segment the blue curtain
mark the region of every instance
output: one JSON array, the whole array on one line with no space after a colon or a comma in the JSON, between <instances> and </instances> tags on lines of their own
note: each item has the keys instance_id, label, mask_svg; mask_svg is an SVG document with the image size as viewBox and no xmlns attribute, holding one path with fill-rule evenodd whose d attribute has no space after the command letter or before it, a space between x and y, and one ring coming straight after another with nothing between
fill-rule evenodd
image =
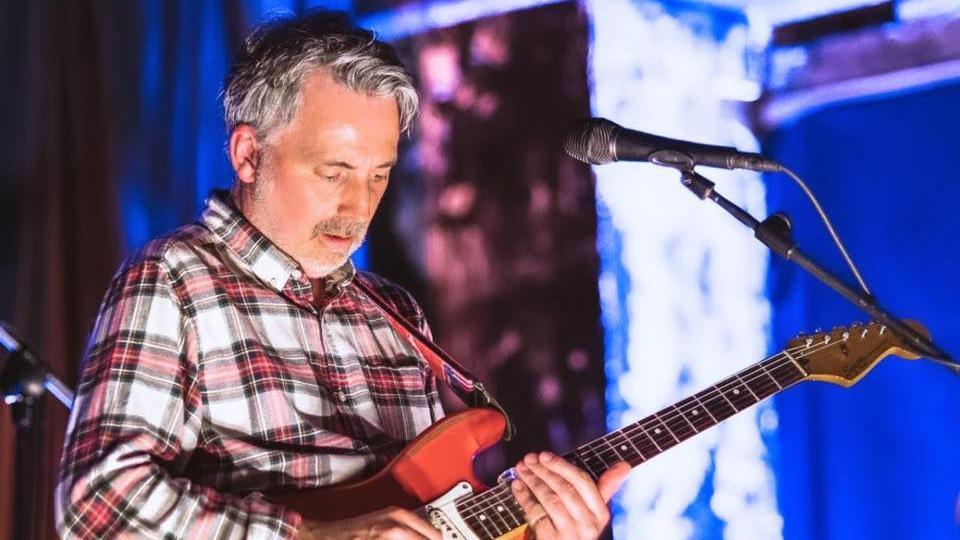
<instances>
[{"instance_id":1,"label":"blue curtain","mask_svg":"<svg viewBox=\"0 0 960 540\"><path fill-rule=\"evenodd\" d=\"M800 173L818 194L880 303L900 316L922 321L942 347L960 356L960 278L960 246L958 242L960 185L954 162L960 154L960 83L867 101L844 103L809 115L777 130L765 140L766 152ZM805 383L776 399L780 416L778 489L787 539L956 539L960 534L957 522L957 498L960 491L960 463L955 454L960 435L960 378L933 364L888 358L850 390L819 383ZM866 317L830 290L781 260L772 260L769 287L774 309L774 338L780 346L799 331L848 323ZM768 178L769 210L786 210L792 215L800 247L844 276L850 276L801 192L784 177Z\"/></svg>"},{"instance_id":2,"label":"blue curtain","mask_svg":"<svg viewBox=\"0 0 960 540\"><path fill-rule=\"evenodd\" d=\"M350 11L350 0L239 0L224 2L209 2L148 0L118 9L130 11L107 22L113 36L118 64L110 74L118 78L114 85L118 90L115 107L122 111L118 137L119 201L125 251L129 253L151 238L196 219L211 189L230 187L233 175L225 150L226 137L219 95L235 50L249 30L271 15L281 12L300 12L313 6Z\"/></svg>"}]
</instances>

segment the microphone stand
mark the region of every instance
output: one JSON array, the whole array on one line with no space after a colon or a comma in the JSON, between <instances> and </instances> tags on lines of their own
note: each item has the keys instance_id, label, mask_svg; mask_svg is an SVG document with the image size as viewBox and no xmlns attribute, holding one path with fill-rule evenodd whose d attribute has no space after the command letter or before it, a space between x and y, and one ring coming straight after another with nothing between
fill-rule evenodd
<instances>
[{"instance_id":1,"label":"microphone stand","mask_svg":"<svg viewBox=\"0 0 960 540\"><path fill-rule=\"evenodd\" d=\"M12 418L16 429L13 517L12 539L40 538L43 525L31 522L35 514L34 507L40 486L36 483L39 470L38 449L42 444L42 433L37 423L43 409L42 397L47 390L69 410L72 406L74 396L68 386L54 376L28 349L8 332L0 320L0 348L10 351L0 367L0 390L6 403L10 406Z\"/></svg>"},{"instance_id":2,"label":"microphone stand","mask_svg":"<svg viewBox=\"0 0 960 540\"><path fill-rule=\"evenodd\" d=\"M772 251L786 260L794 263L868 314L875 320L885 325L896 335L905 341L917 352L960 376L960 364L926 337L907 325L877 304L875 298L851 287L829 271L800 251L792 236L791 225L788 216L782 213L774 213L761 222L746 211L721 195L714 188L716 184L688 167L680 168L682 184L702 200L710 199L755 233L754 236Z\"/></svg>"}]
</instances>

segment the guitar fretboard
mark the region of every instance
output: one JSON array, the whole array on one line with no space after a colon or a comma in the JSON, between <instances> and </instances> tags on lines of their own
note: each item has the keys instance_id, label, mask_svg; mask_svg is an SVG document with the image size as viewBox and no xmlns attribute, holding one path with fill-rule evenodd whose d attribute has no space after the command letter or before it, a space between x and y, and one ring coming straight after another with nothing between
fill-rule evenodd
<instances>
[{"instance_id":1,"label":"guitar fretboard","mask_svg":"<svg viewBox=\"0 0 960 540\"><path fill-rule=\"evenodd\" d=\"M624 461L636 466L712 426L802 380L807 374L798 361L799 357L783 351L679 402L638 421L581 446L563 457L588 472L595 481L614 464ZM508 484L504 483L457 502L457 510L470 528L481 538L495 539L525 524L523 511L513 496Z\"/></svg>"}]
</instances>

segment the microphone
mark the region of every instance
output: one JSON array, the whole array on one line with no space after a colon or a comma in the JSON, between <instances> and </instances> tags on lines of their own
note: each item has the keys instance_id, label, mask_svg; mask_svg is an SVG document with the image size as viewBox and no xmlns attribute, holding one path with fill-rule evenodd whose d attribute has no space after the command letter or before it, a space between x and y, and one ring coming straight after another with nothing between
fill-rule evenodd
<instances>
[{"instance_id":1,"label":"microphone","mask_svg":"<svg viewBox=\"0 0 960 540\"><path fill-rule=\"evenodd\" d=\"M565 153L580 161L596 165L601 165L617 161L646 161L659 165L685 170L689 170L698 165L730 169L743 169L764 172L779 172L783 169L780 164L759 154L740 151L733 147L703 144L668 138L627 129L602 117L577 120L568 126L564 144Z\"/></svg>"}]
</instances>

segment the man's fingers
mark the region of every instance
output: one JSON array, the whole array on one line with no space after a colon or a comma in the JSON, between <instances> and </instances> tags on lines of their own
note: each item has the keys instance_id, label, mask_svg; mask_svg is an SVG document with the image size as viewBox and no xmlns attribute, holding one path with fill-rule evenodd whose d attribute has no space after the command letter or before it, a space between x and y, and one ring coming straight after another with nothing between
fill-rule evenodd
<instances>
[{"instance_id":1,"label":"man's fingers","mask_svg":"<svg viewBox=\"0 0 960 540\"><path fill-rule=\"evenodd\" d=\"M511 483L511 489L515 498L520 505L524 513L525 520L534 532L536 536L548 538L555 536L556 532L555 526L549 517L545 508L538 503L531 491L521 480L516 480Z\"/></svg>"},{"instance_id":2,"label":"man's fingers","mask_svg":"<svg viewBox=\"0 0 960 540\"><path fill-rule=\"evenodd\" d=\"M626 462L619 462L602 474L597 483L597 487L600 495L605 503L608 503L613 496L620 488L633 468Z\"/></svg>"},{"instance_id":3,"label":"man's fingers","mask_svg":"<svg viewBox=\"0 0 960 540\"><path fill-rule=\"evenodd\" d=\"M595 516L604 521L609 513L607 506L608 499L604 499L598 489L597 485L586 472L560 457L548 452L542 452L539 457L542 464L562 477L576 489L583 501Z\"/></svg>"},{"instance_id":4,"label":"man's fingers","mask_svg":"<svg viewBox=\"0 0 960 540\"><path fill-rule=\"evenodd\" d=\"M532 465L527 464L528 455L526 459L517 465L516 469L521 479L537 502L545 509L550 519L558 530L563 530L573 526L574 522L567 507L566 503L562 500L561 493L557 493L542 477L542 467L536 473L531 469Z\"/></svg>"},{"instance_id":5,"label":"man's fingers","mask_svg":"<svg viewBox=\"0 0 960 540\"><path fill-rule=\"evenodd\" d=\"M388 517L394 521L410 529L421 537L431 540L442 540L442 536L439 530L436 529L426 521L411 511L401 508L393 508L388 511Z\"/></svg>"},{"instance_id":6,"label":"man's fingers","mask_svg":"<svg viewBox=\"0 0 960 540\"><path fill-rule=\"evenodd\" d=\"M543 453L535 458L528 455L525 461L529 466L547 485L558 497L572 518L572 525L583 532L589 530L599 530L606 522L608 511L591 481L580 476L580 470L558 457Z\"/></svg>"}]
</instances>

